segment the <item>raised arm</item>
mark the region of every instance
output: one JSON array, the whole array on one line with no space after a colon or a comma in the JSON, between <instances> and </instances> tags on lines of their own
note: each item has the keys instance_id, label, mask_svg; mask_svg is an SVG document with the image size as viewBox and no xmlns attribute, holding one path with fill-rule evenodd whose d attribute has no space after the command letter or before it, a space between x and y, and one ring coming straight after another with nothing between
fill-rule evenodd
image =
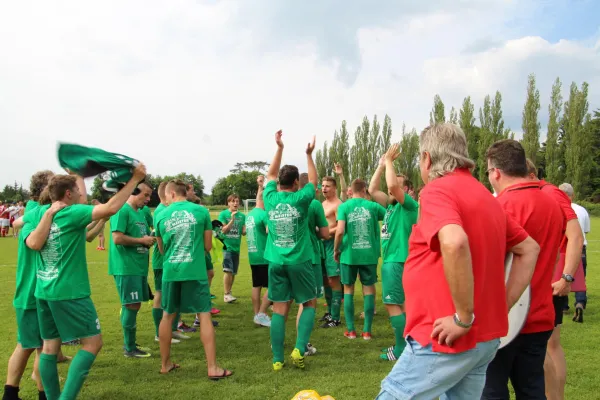
<instances>
[{"instance_id":1,"label":"raised arm","mask_svg":"<svg viewBox=\"0 0 600 400\"><path fill-rule=\"evenodd\" d=\"M381 191L380 186L381 176L385 168L385 159L383 155L379 161L379 165L370 181L369 188L369 193L374 201L375 201L382 206L386 207L388 201L388 197L385 193Z\"/></svg>"},{"instance_id":2,"label":"raised arm","mask_svg":"<svg viewBox=\"0 0 600 400\"><path fill-rule=\"evenodd\" d=\"M92 220L107 219L118 212L123 206L135 188L146 176L146 169L144 165L140 163L135 169L132 177L127 184L106 203L95 206L92 212Z\"/></svg>"},{"instance_id":3,"label":"raised arm","mask_svg":"<svg viewBox=\"0 0 600 400\"><path fill-rule=\"evenodd\" d=\"M284 145L282 141L282 130L278 130L275 135L275 140L277 145L277 149L272 162L269 167L267 175L267 180L277 180L281 163Z\"/></svg>"},{"instance_id":4,"label":"raised arm","mask_svg":"<svg viewBox=\"0 0 600 400\"><path fill-rule=\"evenodd\" d=\"M307 170L309 182L313 184L316 190L318 182L318 177L316 167L313 159L312 154L315 148L316 141L316 137L313 135L312 141L308 143L306 150L308 167Z\"/></svg>"},{"instance_id":5,"label":"raised arm","mask_svg":"<svg viewBox=\"0 0 600 400\"><path fill-rule=\"evenodd\" d=\"M256 208L262 209L264 210L263 192L264 190L264 176L260 175L257 179L257 183L258 187L256 198Z\"/></svg>"},{"instance_id":6,"label":"raised arm","mask_svg":"<svg viewBox=\"0 0 600 400\"><path fill-rule=\"evenodd\" d=\"M341 191L340 197L342 201L346 201L347 199L347 183L346 183L341 164L335 162L334 167L334 172L339 176Z\"/></svg>"},{"instance_id":7,"label":"raised arm","mask_svg":"<svg viewBox=\"0 0 600 400\"><path fill-rule=\"evenodd\" d=\"M387 152L386 151L385 157L386 173L385 173L388 190L391 194L399 203L403 205L405 198L405 194L403 188L399 185L395 170L393 163L400 155L398 150L399 146L398 144L393 144Z\"/></svg>"},{"instance_id":8,"label":"raised arm","mask_svg":"<svg viewBox=\"0 0 600 400\"><path fill-rule=\"evenodd\" d=\"M65 203L58 201L52 204L46 211L43 216L36 228L26 239L26 244L30 249L38 251L42 249L49 235L53 219L56 214L61 210L66 207Z\"/></svg>"}]
</instances>

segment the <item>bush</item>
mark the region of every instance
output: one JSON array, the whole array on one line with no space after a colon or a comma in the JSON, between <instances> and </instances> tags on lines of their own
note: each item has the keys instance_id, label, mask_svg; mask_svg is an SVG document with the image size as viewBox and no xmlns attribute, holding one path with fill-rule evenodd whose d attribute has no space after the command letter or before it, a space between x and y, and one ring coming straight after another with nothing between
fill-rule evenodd
<instances>
[{"instance_id":1,"label":"bush","mask_svg":"<svg viewBox=\"0 0 600 400\"><path fill-rule=\"evenodd\" d=\"M586 201L582 201L577 203L578 204L586 209L590 215L591 216L600 217L600 203L594 203Z\"/></svg>"}]
</instances>

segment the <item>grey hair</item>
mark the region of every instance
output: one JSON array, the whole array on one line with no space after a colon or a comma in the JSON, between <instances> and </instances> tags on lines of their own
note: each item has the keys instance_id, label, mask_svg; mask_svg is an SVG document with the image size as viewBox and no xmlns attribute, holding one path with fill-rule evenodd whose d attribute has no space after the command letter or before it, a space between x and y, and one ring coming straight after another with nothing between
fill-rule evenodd
<instances>
[{"instance_id":1,"label":"grey hair","mask_svg":"<svg viewBox=\"0 0 600 400\"><path fill-rule=\"evenodd\" d=\"M564 192L567 196L572 197L574 196L574 190L571 184L567 183L564 183L559 186L559 189Z\"/></svg>"},{"instance_id":2,"label":"grey hair","mask_svg":"<svg viewBox=\"0 0 600 400\"><path fill-rule=\"evenodd\" d=\"M432 164L428 179L432 180L443 176L454 171L456 168L463 168L474 169L475 163L468 156L468 152L466 136L459 126L449 123L442 123L428 126L421 132L419 142L419 150L422 158L424 152L429 152Z\"/></svg>"}]
</instances>

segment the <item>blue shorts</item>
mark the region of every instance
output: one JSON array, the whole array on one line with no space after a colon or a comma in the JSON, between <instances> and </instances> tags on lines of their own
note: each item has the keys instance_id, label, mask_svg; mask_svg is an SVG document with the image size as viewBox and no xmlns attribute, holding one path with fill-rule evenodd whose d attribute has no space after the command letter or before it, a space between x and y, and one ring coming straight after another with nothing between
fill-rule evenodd
<instances>
[{"instance_id":1,"label":"blue shorts","mask_svg":"<svg viewBox=\"0 0 600 400\"><path fill-rule=\"evenodd\" d=\"M238 271L239 265L239 260L240 254L235 252L223 251L223 272L231 273L236 276Z\"/></svg>"}]
</instances>

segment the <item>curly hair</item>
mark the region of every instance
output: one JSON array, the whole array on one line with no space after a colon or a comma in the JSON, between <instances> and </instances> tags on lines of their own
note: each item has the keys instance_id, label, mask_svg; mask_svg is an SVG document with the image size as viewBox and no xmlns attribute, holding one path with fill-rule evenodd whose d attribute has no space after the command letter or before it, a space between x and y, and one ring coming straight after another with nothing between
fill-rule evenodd
<instances>
[{"instance_id":1,"label":"curly hair","mask_svg":"<svg viewBox=\"0 0 600 400\"><path fill-rule=\"evenodd\" d=\"M53 171L46 170L40 171L36 173L31 177L30 186L30 195L32 200L38 202L41 194L44 189L48 184L50 180L54 175Z\"/></svg>"}]
</instances>

